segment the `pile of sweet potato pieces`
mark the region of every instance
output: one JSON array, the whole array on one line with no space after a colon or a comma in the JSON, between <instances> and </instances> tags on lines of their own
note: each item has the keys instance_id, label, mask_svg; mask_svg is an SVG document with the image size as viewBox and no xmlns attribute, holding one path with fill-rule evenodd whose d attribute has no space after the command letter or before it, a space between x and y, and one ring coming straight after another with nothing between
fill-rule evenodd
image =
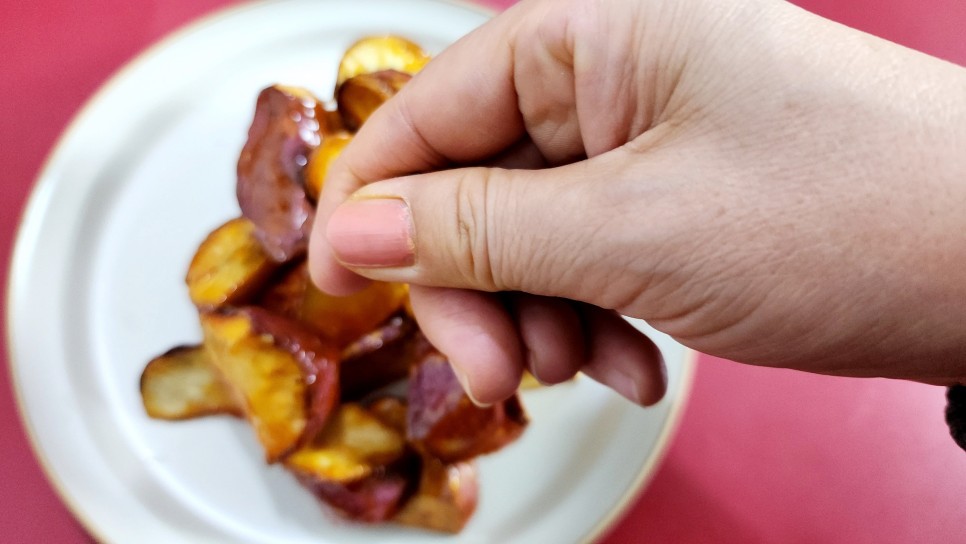
<instances>
[{"instance_id":1,"label":"pile of sweet potato pieces","mask_svg":"<svg viewBox=\"0 0 966 544\"><path fill-rule=\"evenodd\" d=\"M372 112L400 88L430 58L418 46L397 36L364 38L347 50L340 64L335 94L337 108L329 109L306 89L275 85L260 92L249 136L238 162L237 195L242 214L212 231L197 250L186 275L189 297L199 311L203 340L200 345L176 347L148 362L139 383L145 410L153 419L180 420L225 413L247 419L264 449L267 462L283 464L309 491L345 517L364 522L390 521L446 532L459 532L476 508L478 487L474 458L497 450L518 438L528 419L517 397L483 409L473 404L463 391L446 358L429 344L408 310L408 288L401 284L375 283L355 295L334 298L316 289L308 277L305 254L316 202L329 166Z\"/></svg>"}]
</instances>

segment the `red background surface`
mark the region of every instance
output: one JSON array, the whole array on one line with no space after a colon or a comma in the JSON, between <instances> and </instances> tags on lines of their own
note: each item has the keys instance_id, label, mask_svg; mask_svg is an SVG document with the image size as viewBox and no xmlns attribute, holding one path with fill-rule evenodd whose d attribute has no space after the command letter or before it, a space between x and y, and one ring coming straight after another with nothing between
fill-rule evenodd
<instances>
[{"instance_id":1,"label":"red background surface","mask_svg":"<svg viewBox=\"0 0 966 544\"><path fill-rule=\"evenodd\" d=\"M821 542L825 543L966 542L966 454L953 445L942 422L943 392L938 388L895 381L840 379L739 365L701 356L692 396L666 459L651 482L603 542L607 544L630 542ZM0 263L5 285L10 251L21 209L44 159L74 113L112 73L146 47L184 23L230 2L223 0L91 0L0 0L0 164L3 170L0 197ZM8 373L0 371L0 542L90 542L49 486L32 454L16 411ZM966 3L961 0L800 0L800 4L816 13L966 66ZM505 7L510 0L490 0L492 6Z\"/></svg>"}]
</instances>

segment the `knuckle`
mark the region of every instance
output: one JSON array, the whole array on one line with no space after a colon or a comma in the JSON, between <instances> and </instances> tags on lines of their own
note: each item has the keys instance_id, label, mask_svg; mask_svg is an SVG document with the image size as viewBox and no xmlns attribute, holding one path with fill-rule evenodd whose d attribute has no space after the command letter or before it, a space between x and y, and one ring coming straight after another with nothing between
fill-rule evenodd
<instances>
[{"instance_id":1,"label":"knuckle","mask_svg":"<svg viewBox=\"0 0 966 544\"><path fill-rule=\"evenodd\" d=\"M496 223L492 220L493 204L493 182L494 170L485 168L464 169L456 182L456 202L455 211L457 266L464 280L482 290L493 291L501 290L502 286L493 266L494 244L498 238L491 232Z\"/></svg>"}]
</instances>

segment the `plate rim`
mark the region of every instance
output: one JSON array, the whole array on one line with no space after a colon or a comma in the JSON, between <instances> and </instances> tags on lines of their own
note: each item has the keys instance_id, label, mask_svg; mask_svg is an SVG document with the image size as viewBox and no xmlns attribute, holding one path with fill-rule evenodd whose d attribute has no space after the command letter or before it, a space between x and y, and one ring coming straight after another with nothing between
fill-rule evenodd
<instances>
[{"instance_id":1,"label":"plate rim","mask_svg":"<svg viewBox=\"0 0 966 544\"><path fill-rule=\"evenodd\" d=\"M62 154L65 144L72 140L77 129L105 99L116 86L126 80L128 76L160 54L172 44L247 10L288 2L293 0L242 0L234 4L223 6L181 24L141 50L114 70L83 102L60 133L46 155L33 179L14 231L14 241L7 270L5 319L7 364L17 414L31 451L47 482L54 490L58 499L77 523L98 542L109 542L100 526L92 520L78 504L79 499L69 492L42 448L34 426L27 412L22 390L19 359L16 354L14 332L16 326L12 302L27 270L23 255L28 253L35 237L30 236L31 227L39 227L54 182L49 173L53 161ZM589 544L602 536L627 514L632 503L652 480L670 449L670 443L680 426L683 414L690 400L699 353L683 345L681 372L676 392L678 396L670 407L656 440L652 451L634 478L628 482L618 501L578 542ZM467 0L423 0L472 10L491 18L501 11Z\"/></svg>"}]
</instances>

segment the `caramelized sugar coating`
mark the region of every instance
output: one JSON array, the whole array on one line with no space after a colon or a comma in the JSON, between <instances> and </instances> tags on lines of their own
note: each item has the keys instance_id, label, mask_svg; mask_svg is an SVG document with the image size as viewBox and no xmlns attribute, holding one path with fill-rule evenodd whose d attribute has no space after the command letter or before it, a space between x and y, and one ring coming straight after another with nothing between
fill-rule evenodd
<instances>
[{"instance_id":1,"label":"caramelized sugar coating","mask_svg":"<svg viewBox=\"0 0 966 544\"><path fill-rule=\"evenodd\" d=\"M304 169L312 152L321 144L322 124L326 116L321 104L308 90L276 85L263 90L258 97L253 121L237 165L237 199L243 215L256 225L256 236L268 255L275 261L285 262L305 253L315 211L304 188Z\"/></svg>"},{"instance_id":2,"label":"caramelized sugar coating","mask_svg":"<svg viewBox=\"0 0 966 544\"><path fill-rule=\"evenodd\" d=\"M240 308L201 313L201 323L210 360L240 401L245 415L264 449L268 462L276 462L308 441L321 429L339 400L338 379L338 351L325 344L299 324L258 308Z\"/></svg>"}]
</instances>

